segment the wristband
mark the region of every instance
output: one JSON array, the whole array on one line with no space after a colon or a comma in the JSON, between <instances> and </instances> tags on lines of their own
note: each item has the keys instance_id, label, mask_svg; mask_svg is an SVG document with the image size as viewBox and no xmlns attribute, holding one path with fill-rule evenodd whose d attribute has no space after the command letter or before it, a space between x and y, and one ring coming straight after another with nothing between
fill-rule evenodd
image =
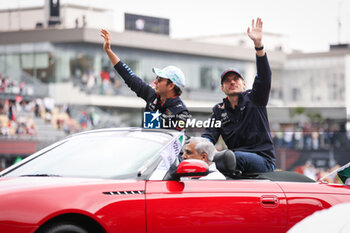
<instances>
[{"instance_id":1,"label":"wristband","mask_svg":"<svg viewBox=\"0 0 350 233\"><path fill-rule=\"evenodd\" d=\"M260 51L264 49L264 46L260 46L262 47L255 47L255 49L256 51Z\"/></svg>"}]
</instances>

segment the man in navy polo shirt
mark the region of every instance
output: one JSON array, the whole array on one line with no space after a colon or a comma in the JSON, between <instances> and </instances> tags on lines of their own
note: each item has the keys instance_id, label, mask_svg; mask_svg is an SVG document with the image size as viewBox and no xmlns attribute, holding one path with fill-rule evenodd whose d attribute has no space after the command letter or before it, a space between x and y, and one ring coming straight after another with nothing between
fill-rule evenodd
<instances>
[{"instance_id":1,"label":"man in navy polo shirt","mask_svg":"<svg viewBox=\"0 0 350 233\"><path fill-rule=\"evenodd\" d=\"M153 68L153 72L157 75L155 81L155 89L154 89L140 78L134 74L132 70L125 64L118 57L111 49L111 40L110 33L102 28L101 35L104 39L104 49L112 63L114 67L130 88L133 91L140 97L146 101L145 111L153 112L157 112L161 118L161 122L166 121L166 124L161 124L161 126L166 125L168 129L173 129L180 130L184 129L184 124L179 124L179 122L185 123L190 116L187 108L180 98L180 96L185 85L185 77L182 71L178 68L174 66L168 66L163 69Z\"/></svg>"},{"instance_id":2,"label":"man in navy polo shirt","mask_svg":"<svg viewBox=\"0 0 350 233\"><path fill-rule=\"evenodd\" d=\"M226 95L222 102L213 107L212 118L222 121L221 128L207 128L205 133L201 136L208 139L215 144L221 134L227 146L230 149L235 152L237 163L237 169L245 173L264 172L274 171L275 165L275 161L274 148L270 132L269 124L266 107L268 102L271 84L271 72L267 56L262 43L262 22L260 18L257 18L256 25L252 19L252 29L248 28L248 35L254 43L256 52L257 75L254 81L252 90L245 90L246 84L244 79L239 70L233 68L225 70L221 76L221 89Z\"/></svg>"}]
</instances>

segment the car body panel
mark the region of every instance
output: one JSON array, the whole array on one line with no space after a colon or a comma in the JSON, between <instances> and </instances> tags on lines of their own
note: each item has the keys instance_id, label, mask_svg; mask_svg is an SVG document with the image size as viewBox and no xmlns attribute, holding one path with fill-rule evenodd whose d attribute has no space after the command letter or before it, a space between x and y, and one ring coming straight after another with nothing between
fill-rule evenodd
<instances>
[{"instance_id":1,"label":"car body panel","mask_svg":"<svg viewBox=\"0 0 350 233\"><path fill-rule=\"evenodd\" d=\"M288 208L288 229L306 217L321 209L325 209L337 204L346 202L350 202L350 187L342 185L337 184L315 183L305 183L283 182L278 182L279 186L283 189L287 198Z\"/></svg>"},{"instance_id":2,"label":"car body panel","mask_svg":"<svg viewBox=\"0 0 350 233\"><path fill-rule=\"evenodd\" d=\"M13 229L8 226L15 226L20 229L25 227L29 229L35 229L51 218L62 214L71 213L83 214L93 219L109 232L145 232L145 197L144 193L145 181L122 181L110 180L88 179L41 177L21 177L15 178L1 179L0 184L0 223L1 232L12 232ZM21 233L26 233L23 229ZM133 222L132 226L129 222Z\"/></svg>"},{"instance_id":3,"label":"car body panel","mask_svg":"<svg viewBox=\"0 0 350 233\"><path fill-rule=\"evenodd\" d=\"M169 232L212 232L216 231L221 232L253 232L259 229L259 232L285 232L286 228L287 212L286 200L284 194L278 185L272 182L266 181L261 182L257 181L216 181L188 180L183 182L169 181L148 181L146 185L147 227L147 232L152 233ZM277 203L264 203L264 197L267 201L270 198L276 198Z\"/></svg>"},{"instance_id":4,"label":"car body panel","mask_svg":"<svg viewBox=\"0 0 350 233\"><path fill-rule=\"evenodd\" d=\"M343 185L332 185L321 183L285 182L258 179L254 177L242 176L238 179L220 180L204 180L184 178L177 182L171 175L184 137L180 132L134 129L136 128L124 128L93 131L77 134L40 151L0 173L0 233L33 233L44 224L58 216L72 213L86 216L96 222L108 233L136 233L209 232L270 232L285 232L294 224L317 210L344 202L350 202L350 188ZM100 147L104 142L99 135L111 141L129 137L147 141L135 145L137 153L132 154L129 147L135 144L114 144L123 152L117 153L106 145L101 152L95 148L89 152L89 147L94 145L83 141L87 146L79 159L73 160L80 151L74 147L74 153L67 153L63 150L53 155L69 155L70 163L63 158L60 169L68 168L74 172L67 164L71 165L74 161L79 165L90 164L89 169L84 169L78 175L53 173L50 169L45 173L45 169L58 164L50 157L50 153L62 146L67 146L71 140L88 138L92 142L99 142ZM134 165L130 171L116 175L98 176L94 171L105 171L107 168L90 161L104 161L112 172L123 170L124 166ZM179 176L197 176L203 169L187 160L189 167L193 166L197 169L183 169ZM162 145L158 152L147 150L140 145L153 149L151 141ZM21 171L21 166L30 168L32 161L41 168ZM40 156L45 156L50 165L41 164ZM143 162L138 163L126 162L139 160ZM110 157L102 157L110 154L102 152L112 152ZM124 133L110 133L119 131L128 131ZM129 157L136 160L122 160ZM114 168L115 164L120 165L118 169ZM82 176L86 178L71 178ZM274 173L277 178L279 173Z\"/></svg>"}]
</instances>

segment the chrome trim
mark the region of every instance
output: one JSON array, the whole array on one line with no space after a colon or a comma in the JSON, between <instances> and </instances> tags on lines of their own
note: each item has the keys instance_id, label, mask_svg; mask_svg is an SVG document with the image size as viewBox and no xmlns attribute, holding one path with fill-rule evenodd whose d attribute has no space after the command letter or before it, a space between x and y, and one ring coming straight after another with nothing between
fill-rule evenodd
<instances>
[{"instance_id":1,"label":"chrome trim","mask_svg":"<svg viewBox=\"0 0 350 233\"><path fill-rule=\"evenodd\" d=\"M134 190L130 191L113 191L103 192L103 194L108 195L131 195L140 194L144 194L145 192L141 190Z\"/></svg>"}]
</instances>

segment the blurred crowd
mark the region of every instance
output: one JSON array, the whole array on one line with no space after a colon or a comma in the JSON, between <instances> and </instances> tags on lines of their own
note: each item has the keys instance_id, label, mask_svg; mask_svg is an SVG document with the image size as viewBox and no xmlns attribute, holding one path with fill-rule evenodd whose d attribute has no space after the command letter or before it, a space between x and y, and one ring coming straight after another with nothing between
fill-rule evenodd
<instances>
[{"instance_id":1,"label":"blurred crowd","mask_svg":"<svg viewBox=\"0 0 350 233\"><path fill-rule=\"evenodd\" d=\"M322 178L328 174L329 174L339 168L341 167L338 165L333 166L333 167L328 169L324 168L317 168L313 165L311 161L307 161L304 165L296 167L294 171L300 174L302 174L316 181L320 180ZM329 183L341 183L335 172L334 174L330 175L323 179L323 180L328 182Z\"/></svg>"},{"instance_id":2,"label":"blurred crowd","mask_svg":"<svg viewBox=\"0 0 350 233\"><path fill-rule=\"evenodd\" d=\"M48 124L52 124L53 128L57 130L62 130L67 134L69 134L96 127L99 122L99 115L93 110L87 111L83 109L72 118L71 107L68 103L61 106L57 106L52 98L48 97L39 98L35 98L32 96L25 96L29 94L25 91L26 85L25 81L16 81L7 76L0 73L0 93L5 93L4 97L0 101L0 135L12 137L13 136L22 136L36 138L38 134L35 118L44 120ZM116 80L116 76L114 72L101 71L100 78L101 76L100 82L95 81L97 76L93 70L89 69L88 71L81 74L81 81L88 89L88 90L101 84L100 94L107 93L112 87L117 89L118 85Z\"/></svg>"},{"instance_id":3,"label":"blurred crowd","mask_svg":"<svg viewBox=\"0 0 350 233\"><path fill-rule=\"evenodd\" d=\"M4 100L0 100L0 135L5 136L25 136L34 138L38 135L36 123L35 119L42 120L47 124L51 124L55 130L63 130L67 135L84 130L91 129L99 127L100 120L100 116L93 108L89 108L89 111L84 109L75 114L75 117L72 117L72 108L68 103L61 106L56 106L53 99L49 97L34 99L26 102L19 94L15 100L6 99Z\"/></svg>"},{"instance_id":4,"label":"blurred crowd","mask_svg":"<svg viewBox=\"0 0 350 233\"><path fill-rule=\"evenodd\" d=\"M21 96L17 96L15 100L11 100L7 99L0 102L0 134L5 136L22 135L30 136L35 137L37 134L32 112L32 108L34 107L32 102L23 101Z\"/></svg>"},{"instance_id":5,"label":"blurred crowd","mask_svg":"<svg viewBox=\"0 0 350 233\"><path fill-rule=\"evenodd\" d=\"M292 149L307 150L316 150L323 149L338 148L350 145L350 134L346 132L345 127L341 124L335 122L331 123L314 123L308 122L301 125L286 125L288 126L274 125L272 128L271 132L274 144L277 147L284 147Z\"/></svg>"},{"instance_id":6,"label":"blurred crowd","mask_svg":"<svg viewBox=\"0 0 350 233\"><path fill-rule=\"evenodd\" d=\"M112 95L117 95L120 93L121 83L120 79L113 70L109 71L108 68L104 68L99 74L94 69L90 67L86 71L82 71L78 68L75 69L75 84L80 85L82 90L89 94Z\"/></svg>"},{"instance_id":7,"label":"blurred crowd","mask_svg":"<svg viewBox=\"0 0 350 233\"><path fill-rule=\"evenodd\" d=\"M10 79L8 76L3 76L0 72L0 93L16 93L23 94L26 84L24 80L19 83L15 80Z\"/></svg>"},{"instance_id":8,"label":"blurred crowd","mask_svg":"<svg viewBox=\"0 0 350 233\"><path fill-rule=\"evenodd\" d=\"M0 127L1 129L0 134L4 136L25 136L34 138L38 136L37 128L35 122L35 118L42 119L47 123L51 123L56 129L60 129L60 127L67 127L67 134L74 131L78 131L78 127L76 127L74 123L70 118L68 112L65 113L55 106L53 99L48 97L43 98L39 98L28 101L24 100L22 96L18 95L15 100L5 99L0 101Z\"/></svg>"}]
</instances>

